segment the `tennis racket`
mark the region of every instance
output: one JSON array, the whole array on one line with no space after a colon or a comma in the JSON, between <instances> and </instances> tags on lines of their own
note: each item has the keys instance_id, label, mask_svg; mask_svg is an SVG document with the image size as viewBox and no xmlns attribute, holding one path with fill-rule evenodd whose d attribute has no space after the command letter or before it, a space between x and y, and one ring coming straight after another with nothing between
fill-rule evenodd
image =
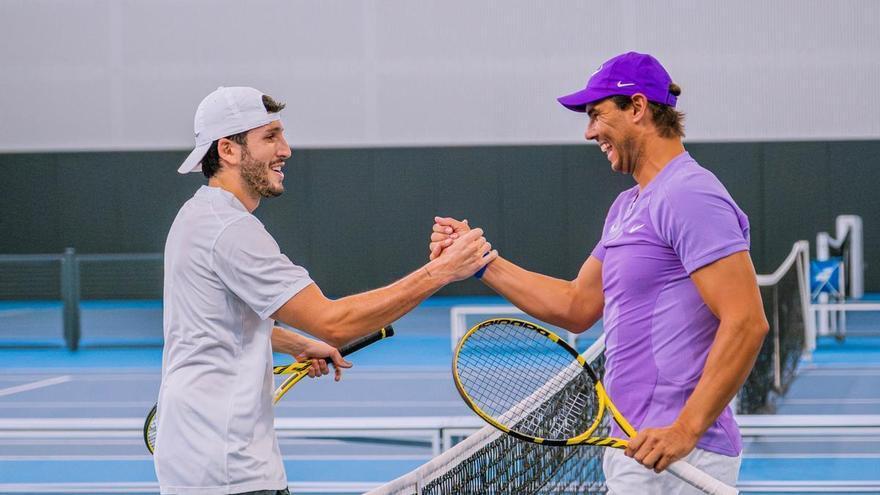
<instances>
[{"instance_id":1,"label":"tennis racket","mask_svg":"<svg viewBox=\"0 0 880 495\"><path fill-rule=\"evenodd\" d=\"M581 355L556 334L535 324L517 319L502 318L485 321L469 329L457 346L453 364L454 381L460 395L473 411L492 426L520 440L551 446L592 445L623 449L628 446L628 439L608 437L606 431L600 430L604 414L609 410L612 418L630 439L637 433L611 401L595 372ZM740 492L683 461L676 461L667 468L670 473L708 494L733 495Z\"/></svg>"},{"instance_id":2,"label":"tennis racket","mask_svg":"<svg viewBox=\"0 0 880 495\"><path fill-rule=\"evenodd\" d=\"M294 385L307 376L312 363L311 360L303 362L295 362L288 365L273 366L273 374L279 375L290 374L274 391L273 404L277 403ZM394 336L393 326L389 325L377 331L349 343L338 349L342 356L348 355L376 342ZM157 404L154 404L145 419L143 430L144 440L147 448L150 453L154 452L157 429Z\"/></svg>"}]
</instances>

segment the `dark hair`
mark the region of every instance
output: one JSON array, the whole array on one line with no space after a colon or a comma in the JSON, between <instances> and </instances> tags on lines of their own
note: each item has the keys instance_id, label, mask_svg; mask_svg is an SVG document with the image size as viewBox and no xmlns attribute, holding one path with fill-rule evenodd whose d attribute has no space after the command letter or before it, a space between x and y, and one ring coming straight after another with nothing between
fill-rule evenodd
<instances>
[{"instance_id":1,"label":"dark hair","mask_svg":"<svg viewBox=\"0 0 880 495\"><path fill-rule=\"evenodd\" d=\"M683 112L677 111L674 107L649 101L649 108L651 111L653 124L657 127L660 136L666 138L678 137L682 139L685 135L684 130L684 120L685 116ZM623 110L631 106L632 100L630 96L619 95L611 97L611 99L619 109ZM669 87L669 92L673 95L678 97L681 93L681 88L673 82Z\"/></svg>"},{"instance_id":2,"label":"dark hair","mask_svg":"<svg viewBox=\"0 0 880 495\"><path fill-rule=\"evenodd\" d=\"M202 171L206 178L210 178L214 176L220 168L220 163L218 147L219 140L215 140L211 145L201 161ZM263 105L267 112L272 113L277 113L284 109L286 105L283 103L276 102L273 98L267 95L263 95L262 98ZM224 137L246 148L247 146L247 135L249 131L243 131L243 132Z\"/></svg>"}]
</instances>

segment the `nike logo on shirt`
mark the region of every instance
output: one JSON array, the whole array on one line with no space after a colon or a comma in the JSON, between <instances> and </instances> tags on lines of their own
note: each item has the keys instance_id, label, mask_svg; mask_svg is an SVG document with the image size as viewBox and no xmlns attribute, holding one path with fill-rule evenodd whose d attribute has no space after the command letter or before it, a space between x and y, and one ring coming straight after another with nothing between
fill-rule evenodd
<instances>
[{"instance_id":1,"label":"nike logo on shirt","mask_svg":"<svg viewBox=\"0 0 880 495\"><path fill-rule=\"evenodd\" d=\"M627 231L630 233L634 233L639 230L645 226L645 224L639 224L632 227Z\"/></svg>"}]
</instances>

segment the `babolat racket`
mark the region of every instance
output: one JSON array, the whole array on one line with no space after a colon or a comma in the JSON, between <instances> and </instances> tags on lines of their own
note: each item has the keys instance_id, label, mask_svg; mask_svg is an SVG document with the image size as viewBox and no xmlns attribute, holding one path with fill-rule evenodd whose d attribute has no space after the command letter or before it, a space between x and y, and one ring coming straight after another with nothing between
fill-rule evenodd
<instances>
[{"instance_id":1,"label":"babolat racket","mask_svg":"<svg viewBox=\"0 0 880 495\"><path fill-rule=\"evenodd\" d=\"M600 429L606 411L610 412L613 419L630 439L637 433L611 401L595 372L581 355L556 334L535 324L517 319L502 318L485 321L471 328L457 345L453 365L454 382L461 396L474 412L494 427L520 440L551 446L594 445L623 449L628 446L628 439L603 436L606 428ZM708 494L733 495L740 492L683 461L676 461L667 468L669 472Z\"/></svg>"},{"instance_id":2,"label":"babolat racket","mask_svg":"<svg viewBox=\"0 0 880 495\"><path fill-rule=\"evenodd\" d=\"M273 374L279 375L290 374L274 391L273 404L277 403L294 385L308 375L312 363L311 360L303 362L295 362L288 365L273 366ZM348 355L376 342L394 336L393 326L389 325L377 331L349 343L338 349L342 356ZM154 452L157 429L157 404L154 405L146 416L143 430L144 440L147 448L150 453Z\"/></svg>"}]
</instances>

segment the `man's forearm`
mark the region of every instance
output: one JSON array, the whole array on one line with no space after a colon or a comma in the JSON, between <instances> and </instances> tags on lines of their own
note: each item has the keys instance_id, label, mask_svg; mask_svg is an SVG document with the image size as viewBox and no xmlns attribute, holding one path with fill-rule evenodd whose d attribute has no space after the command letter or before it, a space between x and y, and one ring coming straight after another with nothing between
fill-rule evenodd
<instances>
[{"instance_id":1,"label":"man's forearm","mask_svg":"<svg viewBox=\"0 0 880 495\"><path fill-rule=\"evenodd\" d=\"M499 257L489 265L482 279L487 285L526 313L538 319L571 331L580 332L590 327L601 316L602 300L591 301L578 291L572 282L544 275L526 270L509 261Z\"/></svg>"},{"instance_id":2,"label":"man's forearm","mask_svg":"<svg viewBox=\"0 0 880 495\"><path fill-rule=\"evenodd\" d=\"M482 236L482 229L473 229L462 236L457 244L447 250L447 255L433 260L400 280L382 288L335 300L328 300L314 283L309 285L289 300L273 314L275 318L309 333L334 346L339 346L397 319L448 283L468 277L488 263L494 260L497 254Z\"/></svg>"},{"instance_id":3,"label":"man's forearm","mask_svg":"<svg viewBox=\"0 0 880 495\"><path fill-rule=\"evenodd\" d=\"M429 264L411 273L405 277L385 287L341 298L332 302L325 324L327 330L330 334L330 343L341 345L363 335L365 330L375 329L394 321L410 311L449 282L433 274Z\"/></svg>"},{"instance_id":4,"label":"man's forearm","mask_svg":"<svg viewBox=\"0 0 880 495\"><path fill-rule=\"evenodd\" d=\"M299 355L304 348L308 339L294 332L286 330L280 327L275 326L272 330L271 339L272 352L285 353L294 356Z\"/></svg>"}]
</instances>

